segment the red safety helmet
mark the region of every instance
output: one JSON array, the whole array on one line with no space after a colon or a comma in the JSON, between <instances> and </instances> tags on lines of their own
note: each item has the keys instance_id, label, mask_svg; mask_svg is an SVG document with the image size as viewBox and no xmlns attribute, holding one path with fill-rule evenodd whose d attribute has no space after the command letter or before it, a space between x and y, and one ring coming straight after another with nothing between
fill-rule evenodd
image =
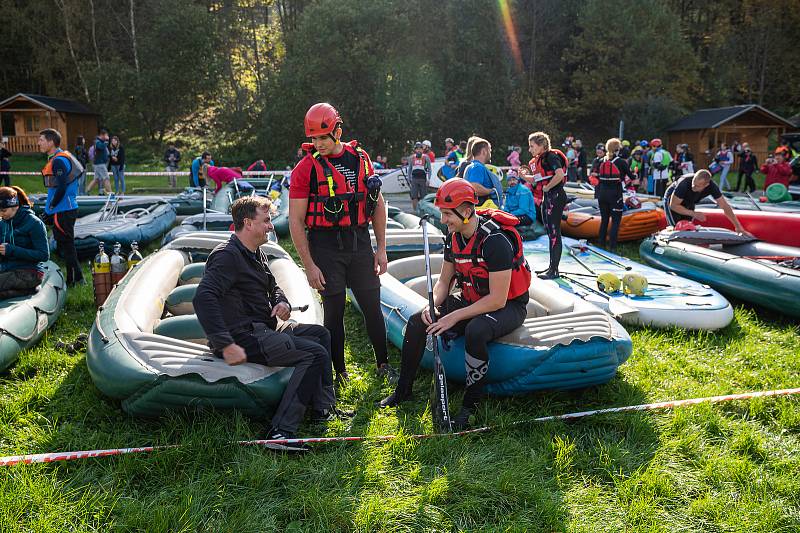
<instances>
[{"instance_id":1,"label":"red safety helmet","mask_svg":"<svg viewBox=\"0 0 800 533\"><path fill-rule=\"evenodd\" d=\"M697 227L692 221L686 220L681 220L676 223L674 227L675 231L696 231Z\"/></svg>"},{"instance_id":2,"label":"red safety helmet","mask_svg":"<svg viewBox=\"0 0 800 533\"><path fill-rule=\"evenodd\" d=\"M437 192L434 204L441 209L442 208L454 209L466 202L476 205L478 202L477 194L471 183L461 178L453 178L444 182Z\"/></svg>"},{"instance_id":3,"label":"red safety helmet","mask_svg":"<svg viewBox=\"0 0 800 533\"><path fill-rule=\"evenodd\" d=\"M655 138L650 141L650 145L654 147L660 147L662 144L662 142L660 138Z\"/></svg>"},{"instance_id":4,"label":"red safety helmet","mask_svg":"<svg viewBox=\"0 0 800 533\"><path fill-rule=\"evenodd\" d=\"M309 108L305 116L304 122L306 137L313 137L321 135L331 134L342 121L338 112L333 106L327 103L318 103Z\"/></svg>"}]
</instances>

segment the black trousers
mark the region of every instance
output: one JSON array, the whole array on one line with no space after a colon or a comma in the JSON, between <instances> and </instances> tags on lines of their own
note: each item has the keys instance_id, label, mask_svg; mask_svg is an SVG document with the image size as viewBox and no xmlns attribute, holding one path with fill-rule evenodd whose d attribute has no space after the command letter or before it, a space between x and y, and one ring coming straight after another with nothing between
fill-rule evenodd
<instances>
[{"instance_id":1,"label":"black trousers","mask_svg":"<svg viewBox=\"0 0 800 533\"><path fill-rule=\"evenodd\" d=\"M737 176L737 180L735 188L733 190L738 192L742 176L745 176L744 189L742 189L746 192L754 192L756 188L755 182L753 176L754 171L747 172L740 170Z\"/></svg>"},{"instance_id":2,"label":"black trousers","mask_svg":"<svg viewBox=\"0 0 800 533\"><path fill-rule=\"evenodd\" d=\"M614 184L605 184L601 181L600 185L595 189L595 195L601 215L601 219L599 233L599 247L605 247L607 234L609 234L609 250L614 251L616 247L619 229L623 212L623 197L621 184L618 182ZM608 229L609 219L611 223L610 235Z\"/></svg>"},{"instance_id":3,"label":"black trousers","mask_svg":"<svg viewBox=\"0 0 800 533\"><path fill-rule=\"evenodd\" d=\"M549 240L549 270L552 272L557 272L559 267L562 251L561 225L562 217L567 201L567 197L563 187L559 186L544 193L541 206L542 218Z\"/></svg>"},{"instance_id":4,"label":"black trousers","mask_svg":"<svg viewBox=\"0 0 800 533\"><path fill-rule=\"evenodd\" d=\"M19 269L0 272L0 300L32 294L34 293L37 286L41 283L42 276L37 270Z\"/></svg>"},{"instance_id":5,"label":"black trousers","mask_svg":"<svg viewBox=\"0 0 800 533\"><path fill-rule=\"evenodd\" d=\"M483 379L488 371L489 365L488 343L492 340L507 334L521 325L527 314L526 305L517 301L508 301L506 306L496 311L458 322L447 334L465 337L465 346L466 388L463 405L469 408L474 407L479 401L483 392ZM427 327L422 320L420 311L410 317L403 342L401 368L397 390L409 395L424 352L427 336L426 331ZM437 315L443 316L470 305L457 294L448 296L444 303L437 308Z\"/></svg>"},{"instance_id":6,"label":"black trousers","mask_svg":"<svg viewBox=\"0 0 800 533\"><path fill-rule=\"evenodd\" d=\"M69 286L83 280L83 276L76 250L74 238L74 228L77 217L77 209L74 210L64 211L52 215L49 219L52 223L53 227L53 236L56 242L57 249L65 261L66 269L66 280Z\"/></svg>"},{"instance_id":7,"label":"black trousers","mask_svg":"<svg viewBox=\"0 0 800 533\"><path fill-rule=\"evenodd\" d=\"M245 349L248 362L260 364L267 366L295 367L281 400L272 418L272 427L277 430L294 434L301 423L308 407L321 410L331 408L335 403L330 352L330 335L324 327L317 325L299 325L279 331L275 331L260 323L254 323L249 331L237 332L234 336L235 341Z\"/></svg>"}]
</instances>

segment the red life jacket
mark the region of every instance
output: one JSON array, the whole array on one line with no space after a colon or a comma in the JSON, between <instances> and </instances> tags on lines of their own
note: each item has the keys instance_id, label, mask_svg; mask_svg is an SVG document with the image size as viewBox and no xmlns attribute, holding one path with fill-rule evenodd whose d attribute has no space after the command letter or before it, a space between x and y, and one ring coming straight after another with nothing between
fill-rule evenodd
<instances>
[{"instance_id":1,"label":"red life jacket","mask_svg":"<svg viewBox=\"0 0 800 533\"><path fill-rule=\"evenodd\" d=\"M479 225L474 235L461 247L455 233L451 235L451 249L453 256L457 282L461 290L462 296L470 304L489 294L489 273L487 265L482 255L482 248L486 238L493 233L501 232L507 236L511 242L514 253L511 281L507 296L508 301L521 296L529 290L532 276L530 268L524 256L522 239L515 227L519 222L518 217L497 209L483 209L475 211L479 217Z\"/></svg>"},{"instance_id":2,"label":"red life jacket","mask_svg":"<svg viewBox=\"0 0 800 533\"><path fill-rule=\"evenodd\" d=\"M565 173L569 162L565 154L561 151L557 149L552 149L537 157L533 158L529 164L535 175L540 175L547 178L554 176L557 168L551 168L546 164L545 159L548 153L552 152L557 154L562 159L562 166L560 167ZM543 187L551 180L545 179L532 184L528 184L533 194L536 206L540 206L542 202L544 194Z\"/></svg>"},{"instance_id":3,"label":"red life jacket","mask_svg":"<svg viewBox=\"0 0 800 533\"><path fill-rule=\"evenodd\" d=\"M622 176L615 162L619 157L615 157L614 159L610 160L607 159L603 160L599 166L598 173L598 177L601 183L603 182L612 183L621 181Z\"/></svg>"},{"instance_id":4,"label":"red life jacket","mask_svg":"<svg viewBox=\"0 0 800 533\"><path fill-rule=\"evenodd\" d=\"M366 200L367 192L365 181L369 173L369 158L356 141L352 141L343 144L344 149L358 156L360 161L359 172L355 189L350 185L344 175L339 172L327 159L316 151L312 143L303 143L302 149L306 151L312 159L317 179L310 180L310 193L305 222L309 229L318 228L324 228L365 226L371 221L372 217L367 215L367 204ZM337 223L326 219L324 208L326 200L331 196L339 198L343 202L344 215Z\"/></svg>"}]
</instances>

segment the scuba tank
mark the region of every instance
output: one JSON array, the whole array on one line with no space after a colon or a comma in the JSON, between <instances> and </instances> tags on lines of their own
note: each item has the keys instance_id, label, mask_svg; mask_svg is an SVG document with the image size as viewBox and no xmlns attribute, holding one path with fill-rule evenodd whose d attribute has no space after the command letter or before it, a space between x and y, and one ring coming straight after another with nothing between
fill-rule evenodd
<instances>
[{"instance_id":1,"label":"scuba tank","mask_svg":"<svg viewBox=\"0 0 800 533\"><path fill-rule=\"evenodd\" d=\"M101 241L99 245L99 250L92 263L92 273L95 302L96 307L100 307L105 301L110 292L112 284L111 281L111 269L110 260L104 249L104 245Z\"/></svg>"},{"instance_id":2,"label":"scuba tank","mask_svg":"<svg viewBox=\"0 0 800 533\"><path fill-rule=\"evenodd\" d=\"M132 268L142 260L143 258L141 254L138 249L138 242L134 240L131 244L131 251L127 259L128 265L128 269Z\"/></svg>"},{"instance_id":3,"label":"scuba tank","mask_svg":"<svg viewBox=\"0 0 800 533\"><path fill-rule=\"evenodd\" d=\"M121 244L117 242L113 248L113 253L110 259L111 282L112 286L116 284L123 279L128 269L126 258L121 255Z\"/></svg>"}]
</instances>

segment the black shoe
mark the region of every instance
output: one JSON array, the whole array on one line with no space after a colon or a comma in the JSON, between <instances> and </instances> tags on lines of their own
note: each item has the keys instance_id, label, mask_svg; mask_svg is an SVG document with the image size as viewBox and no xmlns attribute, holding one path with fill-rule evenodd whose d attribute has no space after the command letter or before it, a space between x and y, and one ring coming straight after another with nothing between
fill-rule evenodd
<instances>
[{"instance_id":1,"label":"black shoe","mask_svg":"<svg viewBox=\"0 0 800 533\"><path fill-rule=\"evenodd\" d=\"M355 416L355 412L350 410L342 410L335 407L329 409L317 410L311 410L310 421L313 424L321 424L337 420L351 419Z\"/></svg>"},{"instance_id":2,"label":"black shoe","mask_svg":"<svg viewBox=\"0 0 800 533\"><path fill-rule=\"evenodd\" d=\"M463 431L471 427L469 420L473 413L474 409L462 407L458 414L452 419L452 428L454 432Z\"/></svg>"},{"instance_id":3,"label":"black shoe","mask_svg":"<svg viewBox=\"0 0 800 533\"><path fill-rule=\"evenodd\" d=\"M411 392L402 392L396 389L391 395L377 402L376 401L376 406L382 408L395 407L399 406L402 402L406 401L411 400L412 396Z\"/></svg>"},{"instance_id":4,"label":"black shoe","mask_svg":"<svg viewBox=\"0 0 800 533\"><path fill-rule=\"evenodd\" d=\"M538 278L545 280L551 280L560 277L557 271L551 271L549 270L541 274L538 274Z\"/></svg>"},{"instance_id":5,"label":"black shoe","mask_svg":"<svg viewBox=\"0 0 800 533\"><path fill-rule=\"evenodd\" d=\"M393 367L386 362L378 367L376 372L379 377L386 377L387 381L391 384L396 384L399 379L399 372Z\"/></svg>"},{"instance_id":6,"label":"black shoe","mask_svg":"<svg viewBox=\"0 0 800 533\"><path fill-rule=\"evenodd\" d=\"M342 387L346 386L349 382L350 378L348 373L345 371L346 372L337 373L336 376L335 381L335 385L338 387Z\"/></svg>"},{"instance_id":7,"label":"black shoe","mask_svg":"<svg viewBox=\"0 0 800 533\"><path fill-rule=\"evenodd\" d=\"M534 272L538 275L537 276L540 274L543 274L547 272L549 272L550 269L548 268L546 269L541 270L537 270Z\"/></svg>"},{"instance_id":8,"label":"black shoe","mask_svg":"<svg viewBox=\"0 0 800 533\"><path fill-rule=\"evenodd\" d=\"M302 443L296 443L276 442L264 444L265 447L272 450L296 453L308 452L311 448L307 445ZM296 436L287 432L282 432L271 428L267 433L266 440L273 440L282 441L296 439Z\"/></svg>"}]
</instances>

